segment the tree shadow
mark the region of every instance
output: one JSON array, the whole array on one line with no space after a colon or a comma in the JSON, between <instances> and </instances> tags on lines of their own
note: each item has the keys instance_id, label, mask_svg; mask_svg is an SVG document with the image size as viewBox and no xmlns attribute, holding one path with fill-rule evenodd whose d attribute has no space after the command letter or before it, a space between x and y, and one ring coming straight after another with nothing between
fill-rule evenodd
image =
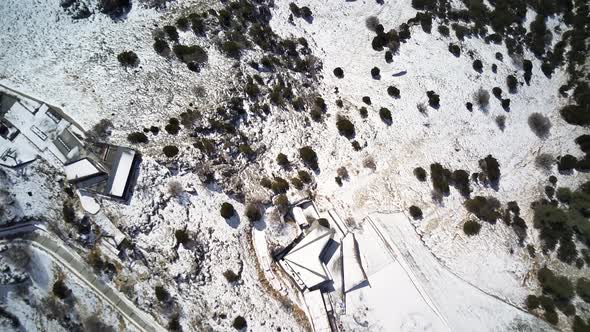
<instances>
[{"instance_id":1,"label":"tree shadow","mask_svg":"<svg viewBox=\"0 0 590 332\"><path fill-rule=\"evenodd\" d=\"M239 226L241 222L240 216L236 213L233 216L227 219L225 219L225 221L227 224L229 226L235 229L237 229Z\"/></svg>"}]
</instances>

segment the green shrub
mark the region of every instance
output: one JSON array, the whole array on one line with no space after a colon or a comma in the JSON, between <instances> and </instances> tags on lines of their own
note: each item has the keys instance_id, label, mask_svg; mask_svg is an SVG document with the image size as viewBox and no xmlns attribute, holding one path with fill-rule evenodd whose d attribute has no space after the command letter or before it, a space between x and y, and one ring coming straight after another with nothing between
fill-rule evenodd
<instances>
[{"instance_id":1,"label":"green shrub","mask_svg":"<svg viewBox=\"0 0 590 332\"><path fill-rule=\"evenodd\" d=\"M299 178L295 177L290 179L291 183L297 190L299 190L303 189L304 185L302 181Z\"/></svg>"},{"instance_id":2,"label":"green shrub","mask_svg":"<svg viewBox=\"0 0 590 332\"><path fill-rule=\"evenodd\" d=\"M74 207L69 203L64 201L62 209L63 217L65 223L72 224L76 222L76 215Z\"/></svg>"},{"instance_id":3,"label":"green shrub","mask_svg":"<svg viewBox=\"0 0 590 332\"><path fill-rule=\"evenodd\" d=\"M169 146L165 146L163 149L163 152L166 157L171 158L175 156L179 153L179 151L178 147L170 145Z\"/></svg>"},{"instance_id":4,"label":"green shrub","mask_svg":"<svg viewBox=\"0 0 590 332\"><path fill-rule=\"evenodd\" d=\"M466 235L470 236L477 235L479 232L481 228L481 224L474 220L467 220L463 225L463 230Z\"/></svg>"},{"instance_id":5,"label":"green shrub","mask_svg":"<svg viewBox=\"0 0 590 332\"><path fill-rule=\"evenodd\" d=\"M301 181L306 184L310 184L312 181L312 177L310 173L304 170L299 170L298 172L298 176Z\"/></svg>"},{"instance_id":6,"label":"green shrub","mask_svg":"<svg viewBox=\"0 0 590 332\"><path fill-rule=\"evenodd\" d=\"M388 95L393 97L396 98L400 98L400 91L397 87L393 86L389 86L387 89L387 91Z\"/></svg>"},{"instance_id":7,"label":"green shrub","mask_svg":"<svg viewBox=\"0 0 590 332\"><path fill-rule=\"evenodd\" d=\"M469 174L466 171L462 170L457 170L452 173L451 178L453 186L464 196L467 197L469 196L471 191L470 184Z\"/></svg>"},{"instance_id":8,"label":"green shrub","mask_svg":"<svg viewBox=\"0 0 590 332\"><path fill-rule=\"evenodd\" d=\"M534 295L530 295L526 297L525 303L526 305L528 310L530 311L535 309L539 307L540 305L540 301L538 297Z\"/></svg>"},{"instance_id":9,"label":"green shrub","mask_svg":"<svg viewBox=\"0 0 590 332\"><path fill-rule=\"evenodd\" d=\"M550 131L551 125L552 127L550 120L542 114L535 112L530 115L528 119L528 124L533 133L540 138L544 138L548 137Z\"/></svg>"},{"instance_id":10,"label":"green shrub","mask_svg":"<svg viewBox=\"0 0 590 332\"><path fill-rule=\"evenodd\" d=\"M178 28L184 31L188 30L190 27L190 23L187 17L179 17L176 21L176 26L177 24Z\"/></svg>"},{"instance_id":11,"label":"green shrub","mask_svg":"<svg viewBox=\"0 0 590 332\"><path fill-rule=\"evenodd\" d=\"M515 76L513 75L508 75L506 79L506 83L508 87L510 93L516 93L517 91L517 86L518 82Z\"/></svg>"},{"instance_id":12,"label":"green shrub","mask_svg":"<svg viewBox=\"0 0 590 332\"><path fill-rule=\"evenodd\" d=\"M545 266L538 271L537 276L540 283L543 289L543 292L550 295L557 301L569 302L573 298L574 294L574 288L572 283L567 277L563 276L555 275L553 271L552 271Z\"/></svg>"},{"instance_id":13,"label":"green shrub","mask_svg":"<svg viewBox=\"0 0 590 332\"><path fill-rule=\"evenodd\" d=\"M425 182L426 180L427 174L424 168L420 167L416 167L413 172L413 173L420 182Z\"/></svg>"},{"instance_id":14,"label":"green shrub","mask_svg":"<svg viewBox=\"0 0 590 332\"><path fill-rule=\"evenodd\" d=\"M156 287L155 285L155 295L159 302L166 302L170 297L170 295L168 291L162 286L161 285L157 285Z\"/></svg>"},{"instance_id":15,"label":"green shrub","mask_svg":"<svg viewBox=\"0 0 590 332\"><path fill-rule=\"evenodd\" d=\"M148 138L147 137L144 133L140 132L133 132L128 135L127 138L130 143L135 143L133 144L140 143L146 143L148 142Z\"/></svg>"},{"instance_id":16,"label":"green shrub","mask_svg":"<svg viewBox=\"0 0 590 332\"><path fill-rule=\"evenodd\" d=\"M558 167L559 172L567 172L565 173L572 171L576 166L578 162L577 158L571 155L567 154L566 155L559 158Z\"/></svg>"},{"instance_id":17,"label":"green shrub","mask_svg":"<svg viewBox=\"0 0 590 332\"><path fill-rule=\"evenodd\" d=\"M279 177L275 177L273 182L271 186L272 191L276 194L281 194L287 192L289 188L289 183L284 179Z\"/></svg>"},{"instance_id":18,"label":"green shrub","mask_svg":"<svg viewBox=\"0 0 590 332\"><path fill-rule=\"evenodd\" d=\"M363 96L362 99L363 103L368 104L366 105L371 105L372 103L370 97L366 96Z\"/></svg>"},{"instance_id":19,"label":"green shrub","mask_svg":"<svg viewBox=\"0 0 590 332\"><path fill-rule=\"evenodd\" d=\"M179 38L179 35L177 30L175 26L167 25L163 27L164 32L165 32L169 39L175 42L178 42Z\"/></svg>"},{"instance_id":20,"label":"green shrub","mask_svg":"<svg viewBox=\"0 0 590 332\"><path fill-rule=\"evenodd\" d=\"M577 280L576 287L576 291L577 293L585 302L590 303L590 279L584 278L580 278Z\"/></svg>"},{"instance_id":21,"label":"green shrub","mask_svg":"<svg viewBox=\"0 0 590 332\"><path fill-rule=\"evenodd\" d=\"M262 217L260 210L257 204L251 203L246 206L245 214L247 218L248 218L250 222L255 222L261 219Z\"/></svg>"},{"instance_id":22,"label":"green shrub","mask_svg":"<svg viewBox=\"0 0 590 332\"><path fill-rule=\"evenodd\" d=\"M235 214L235 210L232 204L225 202L221 205L220 213L223 218L228 219L234 216Z\"/></svg>"},{"instance_id":23,"label":"green shrub","mask_svg":"<svg viewBox=\"0 0 590 332\"><path fill-rule=\"evenodd\" d=\"M187 63L196 62L194 63L202 64L207 62L208 58L206 51L198 45L189 46L178 44L173 46L173 51L180 61Z\"/></svg>"},{"instance_id":24,"label":"green shrub","mask_svg":"<svg viewBox=\"0 0 590 332\"><path fill-rule=\"evenodd\" d=\"M390 125L392 124L392 118L390 110L384 107L382 107L381 109L380 107L379 114L381 119L385 124Z\"/></svg>"},{"instance_id":25,"label":"green shrub","mask_svg":"<svg viewBox=\"0 0 590 332\"><path fill-rule=\"evenodd\" d=\"M490 223L495 223L501 216L499 209L501 207L500 203L496 198L492 197L475 196L475 197L471 199L467 199L464 203L465 208L471 213L472 213L481 220L486 221Z\"/></svg>"},{"instance_id":26,"label":"green shrub","mask_svg":"<svg viewBox=\"0 0 590 332\"><path fill-rule=\"evenodd\" d=\"M472 66L474 70L480 73L481 73L483 69L483 65L481 60L477 59L473 62Z\"/></svg>"},{"instance_id":27,"label":"green shrub","mask_svg":"<svg viewBox=\"0 0 590 332\"><path fill-rule=\"evenodd\" d=\"M153 46L154 49L159 55L166 56L170 53L170 49L168 44L165 40L160 38L156 38L154 43Z\"/></svg>"},{"instance_id":28,"label":"green shrub","mask_svg":"<svg viewBox=\"0 0 590 332\"><path fill-rule=\"evenodd\" d=\"M497 184L500 178L501 174L498 161L490 155L485 158L479 160L479 165L482 171L485 176L485 178L489 183L493 185Z\"/></svg>"},{"instance_id":29,"label":"green shrub","mask_svg":"<svg viewBox=\"0 0 590 332\"><path fill-rule=\"evenodd\" d=\"M65 284L63 280L64 279L58 279L58 280L54 282L52 289L53 294L60 299L65 299L70 296L71 292L71 291Z\"/></svg>"},{"instance_id":30,"label":"green shrub","mask_svg":"<svg viewBox=\"0 0 590 332\"><path fill-rule=\"evenodd\" d=\"M429 105L434 108L436 109L440 107L440 98L438 94L437 94L433 91L427 91L427 93L426 93L429 100Z\"/></svg>"},{"instance_id":31,"label":"green shrub","mask_svg":"<svg viewBox=\"0 0 590 332\"><path fill-rule=\"evenodd\" d=\"M226 270L223 274L223 275L228 282L233 283L239 281L241 277L237 274L231 270Z\"/></svg>"},{"instance_id":32,"label":"green shrub","mask_svg":"<svg viewBox=\"0 0 590 332\"><path fill-rule=\"evenodd\" d=\"M289 167L291 163L290 162L285 154L281 153L280 152L277 156L276 160L279 165L284 168L285 168Z\"/></svg>"},{"instance_id":33,"label":"green shrub","mask_svg":"<svg viewBox=\"0 0 590 332\"><path fill-rule=\"evenodd\" d=\"M340 134L341 135L349 139L352 139L355 135L355 128L351 121L343 117L339 116L336 123L337 128Z\"/></svg>"},{"instance_id":34,"label":"green shrub","mask_svg":"<svg viewBox=\"0 0 590 332\"><path fill-rule=\"evenodd\" d=\"M455 57L459 57L461 52L461 50L459 46L455 44L449 44L449 52L451 52Z\"/></svg>"},{"instance_id":35,"label":"green shrub","mask_svg":"<svg viewBox=\"0 0 590 332\"><path fill-rule=\"evenodd\" d=\"M240 316L237 316L234 320L232 324L233 327L237 330L241 330L247 327L247 323L244 317Z\"/></svg>"},{"instance_id":36,"label":"green shrub","mask_svg":"<svg viewBox=\"0 0 590 332\"><path fill-rule=\"evenodd\" d=\"M127 67L136 67L139 63L139 58L135 52L131 51L125 51L120 53L117 57L118 60L122 66Z\"/></svg>"},{"instance_id":37,"label":"green shrub","mask_svg":"<svg viewBox=\"0 0 590 332\"><path fill-rule=\"evenodd\" d=\"M361 118L367 118L368 116L368 112L367 108L363 106L363 107L360 108L359 111Z\"/></svg>"},{"instance_id":38,"label":"green shrub","mask_svg":"<svg viewBox=\"0 0 590 332\"><path fill-rule=\"evenodd\" d=\"M430 167L431 179L433 186L435 192L441 195L447 195L450 193L449 186L450 171L444 168L441 164L437 163L433 163Z\"/></svg>"},{"instance_id":39,"label":"green shrub","mask_svg":"<svg viewBox=\"0 0 590 332\"><path fill-rule=\"evenodd\" d=\"M228 56L237 59L239 59L241 55L243 47L240 43L230 40L226 41L224 41L221 45L221 50Z\"/></svg>"},{"instance_id":40,"label":"green shrub","mask_svg":"<svg viewBox=\"0 0 590 332\"><path fill-rule=\"evenodd\" d=\"M341 79L342 78L344 77L344 73L342 69L343 68L337 67L336 67L333 72L336 77Z\"/></svg>"},{"instance_id":41,"label":"green shrub","mask_svg":"<svg viewBox=\"0 0 590 332\"><path fill-rule=\"evenodd\" d=\"M274 205L278 207L281 211L286 211L289 205L289 201L287 195L285 194L280 194L276 196L274 200Z\"/></svg>"},{"instance_id":42,"label":"green shrub","mask_svg":"<svg viewBox=\"0 0 590 332\"><path fill-rule=\"evenodd\" d=\"M189 233L185 230L187 229L179 229L175 231L175 236L177 243L185 245L186 244L190 241Z\"/></svg>"},{"instance_id":43,"label":"green shrub","mask_svg":"<svg viewBox=\"0 0 590 332\"><path fill-rule=\"evenodd\" d=\"M590 112L585 109L584 107L576 105L567 105L560 110L560 114L566 122L573 125L586 126L590 125Z\"/></svg>"},{"instance_id":44,"label":"green shrub","mask_svg":"<svg viewBox=\"0 0 590 332\"><path fill-rule=\"evenodd\" d=\"M300 157L307 166L314 170L318 170L319 167L318 162L317 154L315 152L311 147L307 146L306 146L298 150L299 151Z\"/></svg>"},{"instance_id":45,"label":"green shrub","mask_svg":"<svg viewBox=\"0 0 590 332\"><path fill-rule=\"evenodd\" d=\"M414 220L422 219L423 218L423 214L420 208L416 206L413 205L409 207L409 212L411 216Z\"/></svg>"}]
</instances>

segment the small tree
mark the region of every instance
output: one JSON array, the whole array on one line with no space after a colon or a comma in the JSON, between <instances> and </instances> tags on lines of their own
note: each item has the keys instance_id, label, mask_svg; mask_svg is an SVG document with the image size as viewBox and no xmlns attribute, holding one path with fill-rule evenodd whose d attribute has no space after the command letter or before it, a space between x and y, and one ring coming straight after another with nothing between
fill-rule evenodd
<instances>
[{"instance_id":1,"label":"small tree","mask_svg":"<svg viewBox=\"0 0 590 332\"><path fill-rule=\"evenodd\" d=\"M133 132L128 135L127 138L130 143L146 143L148 142L148 138L147 137L144 133L140 132Z\"/></svg>"},{"instance_id":2,"label":"small tree","mask_svg":"<svg viewBox=\"0 0 590 332\"><path fill-rule=\"evenodd\" d=\"M355 134L355 128L351 121L343 117L339 116L337 120L336 125L340 134L341 135L349 139L350 139L354 138Z\"/></svg>"},{"instance_id":3,"label":"small tree","mask_svg":"<svg viewBox=\"0 0 590 332\"><path fill-rule=\"evenodd\" d=\"M312 169L315 170L319 169L318 160L317 154L315 152L311 147L307 146L305 146L299 150L299 153L301 158L306 165Z\"/></svg>"},{"instance_id":4,"label":"small tree","mask_svg":"<svg viewBox=\"0 0 590 332\"><path fill-rule=\"evenodd\" d=\"M440 104L440 98L438 94L437 94L433 91L427 91L427 93L426 93L429 100L429 105L434 108L436 109L439 108Z\"/></svg>"},{"instance_id":5,"label":"small tree","mask_svg":"<svg viewBox=\"0 0 590 332\"><path fill-rule=\"evenodd\" d=\"M580 278L577 280L576 287L576 291L579 297L583 299L585 302L590 303L590 279L584 278Z\"/></svg>"},{"instance_id":6,"label":"small tree","mask_svg":"<svg viewBox=\"0 0 590 332\"><path fill-rule=\"evenodd\" d=\"M131 51L125 51L120 53L117 57L118 60L122 66L127 67L136 67L139 63L139 58L135 52Z\"/></svg>"},{"instance_id":7,"label":"small tree","mask_svg":"<svg viewBox=\"0 0 590 332\"><path fill-rule=\"evenodd\" d=\"M368 116L368 112L367 108L363 106L363 107L360 108L359 111L361 118L367 118Z\"/></svg>"},{"instance_id":8,"label":"small tree","mask_svg":"<svg viewBox=\"0 0 590 332\"><path fill-rule=\"evenodd\" d=\"M223 218L228 219L234 216L235 214L235 210L232 204L231 204L227 202L223 202L221 206L220 213Z\"/></svg>"},{"instance_id":9,"label":"small tree","mask_svg":"<svg viewBox=\"0 0 590 332\"><path fill-rule=\"evenodd\" d=\"M177 197L181 195L184 191L183 185L178 181L173 181L175 180L168 182L168 193L173 197Z\"/></svg>"},{"instance_id":10,"label":"small tree","mask_svg":"<svg viewBox=\"0 0 590 332\"><path fill-rule=\"evenodd\" d=\"M175 156L179 153L179 151L178 147L169 145L170 146L166 146L163 148L163 152L166 157L171 158Z\"/></svg>"},{"instance_id":11,"label":"small tree","mask_svg":"<svg viewBox=\"0 0 590 332\"><path fill-rule=\"evenodd\" d=\"M369 29L371 31L376 31L376 29L379 24L379 20L377 17L373 16L369 16L365 21L365 24L368 30Z\"/></svg>"},{"instance_id":12,"label":"small tree","mask_svg":"<svg viewBox=\"0 0 590 332\"><path fill-rule=\"evenodd\" d=\"M558 171L564 173L571 172L576 166L578 161L577 158L571 155L568 154L559 158L558 167Z\"/></svg>"},{"instance_id":13,"label":"small tree","mask_svg":"<svg viewBox=\"0 0 590 332\"><path fill-rule=\"evenodd\" d=\"M380 76L380 69L377 67L373 67L371 70L371 75L374 79L378 79Z\"/></svg>"},{"instance_id":14,"label":"small tree","mask_svg":"<svg viewBox=\"0 0 590 332\"><path fill-rule=\"evenodd\" d=\"M281 194L287 192L289 189L289 183L284 179L280 177L275 177L273 182L271 186L272 191L276 194Z\"/></svg>"},{"instance_id":15,"label":"small tree","mask_svg":"<svg viewBox=\"0 0 590 332\"><path fill-rule=\"evenodd\" d=\"M312 181L312 177L310 173L304 170L299 170L298 173L298 177L302 182L306 184L310 184Z\"/></svg>"},{"instance_id":16,"label":"small tree","mask_svg":"<svg viewBox=\"0 0 590 332\"><path fill-rule=\"evenodd\" d=\"M71 292L71 291L65 284L64 280L60 278L54 282L52 289L53 294L58 297L58 298L63 300L70 296Z\"/></svg>"},{"instance_id":17,"label":"small tree","mask_svg":"<svg viewBox=\"0 0 590 332\"><path fill-rule=\"evenodd\" d=\"M496 115L495 121L498 127L501 131L504 131L506 126L506 116L502 115L498 115L497 117Z\"/></svg>"},{"instance_id":18,"label":"small tree","mask_svg":"<svg viewBox=\"0 0 590 332\"><path fill-rule=\"evenodd\" d=\"M455 57L459 57L461 52L461 50L459 46L455 44L450 44L449 47L449 52L451 52Z\"/></svg>"},{"instance_id":19,"label":"small tree","mask_svg":"<svg viewBox=\"0 0 590 332\"><path fill-rule=\"evenodd\" d=\"M463 225L463 230L466 235L470 236L477 235L479 232L481 228L481 224L474 220L467 220Z\"/></svg>"},{"instance_id":20,"label":"small tree","mask_svg":"<svg viewBox=\"0 0 590 332\"><path fill-rule=\"evenodd\" d=\"M550 121L548 118L537 112L530 114L528 120L528 124L532 131L536 135L540 138L544 138L548 137L550 130L551 126L552 126Z\"/></svg>"},{"instance_id":21,"label":"small tree","mask_svg":"<svg viewBox=\"0 0 590 332\"><path fill-rule=\"evenodd\" d=\"M247 322L244 317L240 316L237 316L234 320L232 324L233 328L237 330L241 330L247 327ZM305 8L307 8L306 6Z\"/></svg>"},{"instance_id":22,"label":"small tree","mask_svg":"<svg viewBox=\"0 0 590 332\"><path fill-rule=\"evenodd\" d=\"M427 174L425 169L421 167L416 167L413 172L413 173L420 182L425 182L426 180Z\"/></svg>"},{"instance_id":23,"label":"small tree","mask_svg":"<svg viewBox=\"0 0 590 332\"><path fill-rule=\"evenodd\" d=\"M370 97L366 96L363 96L362 99L363 103L368 104L366 105L371 105L372 103Z\"/></svg>"},{"instance_id":24,"label":"small tree","mask_svg":"<svg viewBox=\"0 0 590 332\"><path fill-rule=\"evenodd\" d=\"M489 104L490 95L488 91L480 87L476 93L474 94L474 98L475 102L479 105L480 108L486 108Z\"/></svg>"},{"instance_id":25,"label":"small tree","mask_svg":"<svg viewBox=\"0 0 590 332\"><path fill-rule=\"evenodd\" d=\"M477 59L476 61L475 59L472 65L473 69L479 73L481 73L483 69L483 65L481 60Z\"/></svg>"},{"instance_id":26,"label":"small tree","mask_svg":"<svg viewBox=\"0 0 590 332\"><path fill-rule=\"evenodd\" d=\"M337 67L336 67L333 72L336 77L341 79L342 78L344 77L344 73L342 69L343 68Z\"/></svg>"},{"instance_id":27,"label":"small tree","mask_svg":"<svg viewBox=\"0 0 590 332\"><path fill-rule=\"evenodd\" d=\"M179 35L177 30L175 26L167 25L163 27L164 32L165 32L169 39L175 42L178 42L179 38Z\"/></svg>"},{"instance_id":28,"label":"small tree","mask_svg":"<svg viewBox=\"0 0 590 332\"><path fill-rule=\"evenodd\" d=\"M251 203L246 206L245 214L246 216L250 221L251 222L255 222L261 219L262 216L259 208L257 204Z\"/></svg>"},{"instance_id":29,"label":"small tree","mask_svg":"<svg viewBox=\"0 0 590 332\"><path fill-rule=\"evenodd\" d=\"M162 56L168 56L171 50L167 42L163 39L159 38L156 38L154 42L153 47L156 52L157 53Z\"/></svg>"},{"instance_id":30,"label":"small tree","mask_svg":"<svg viewBox=\"0 0 590 332\"><path fill-rule=\"evenodd\" d=\"M423 214L420 208L416 206L412 205L409 209L409 212L411 216L414 220L422 219L423 218Z\"/></svg>"},{"instance_id":31,"label":"small tree","mask_svg":"<svg viewBox=\"0 0 590 332\"><path fill-rule=\"evenodd\" d=\"M155 285L155 295L159 302L166 302L170 297L170 295L168 291L161 285L157 285L156 287Z\"/></svg>"},{"instance_id":32,"label":"small tree","mask_svg":"<svg viewBox=\"0 0 590 332\"><path fill-rule=\"evenodd\" d=\"M175 231L175 237L178 244L181 244L185 245L190 241L190 237L188 231L185 229L179 229Z\"/></svg>"},{"instance_id":33,"label":"small tree","mask_svg":"<svg viewBox=\"0 0 590 332\"><path fill-rule=\"evenodd\" d=\"M385 124L390 125L392 124L392 118L390 110L384 107L382 107L381 109L380 107L379 114L381 119Z\"/></svg>"},{"instance_id":34,"label":"small tree","mask_svg":"<svg viewBox=\"0 0 590 332\"><path fill-rule=\"evenodd\" d=\"M400 98L400 90L394 86L389 86L387 89L387 94L395 98Z\"/></svg>"},{"instance_id":35,"label":"small tree","mask_svg":"<svg viewBox=\"0 0 590 332\"><path fill-rule=\"evenodd\" d=\"M513 75L508 75L506 79L506 83L509 89L509 92L512 93L516 93L517 91L517 86L518 82L515 76Z\"/></svg>"},{"instance_id":36,"label":"small tree","mask_svg":"<svg viewBox=\"0 0 590 332\"><path fill-rule=\"evenodd\" d=\"M285 154L281 153L280 152L277 156L276 160L279 165L284 168L286 168L290 166L290 162Z\"/></svg>"},{"instance_id":37,"label":"small tree","mask_svg":"<svg viewBox=\"0 0 590 332\"><path fill-rule=\"evenodd\" d=\"M502 89L499 87L496 87L492 88L492 94L499 100L503 99L502 98Z\"/></svg>"}]
</instances>

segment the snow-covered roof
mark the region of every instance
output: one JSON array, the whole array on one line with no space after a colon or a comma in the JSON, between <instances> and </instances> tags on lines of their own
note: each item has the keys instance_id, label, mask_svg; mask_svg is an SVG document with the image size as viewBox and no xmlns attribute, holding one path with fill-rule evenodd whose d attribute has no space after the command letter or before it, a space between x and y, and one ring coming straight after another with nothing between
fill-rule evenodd
<instances>
[{"instance_id":1,"label":"snow-covered roof","mask_svg":"<svg viewBox=\"0 0 590 332\"><path fill-rule=\"evenodd\" d=\"M299 279L304 283L307 288L311 288L327 280L331 279L320 257L324 249L329 242L335 231L321 225L316 221L312 226L307 234L284 258L285 263L293 270L288 272L296 274L293 278Z\"/></svg>"},{"instance_id":2,"label":"snow-covered roof","mask_svg":"<svg viewBox=\"0 0 590 332\"><path fill-rule=\"evenodd\" d=\"M312 321L313 326L313 330L317 332L332 332L330 325L327 315L323 297L320 290L316 290L314 291L305 293L304 296L306 304L309 310L310 317Z\"/></svg>"},{"instance_id":3,"label":"snow-covered roof","mask_svg":"<svg viewBox=\"0 0 590 332\"><path fill-rule=\"evenodd\" d=\"M64 168L68 181L72 181L79 180L90 177L91 176L98 175L102 173L96 166L86 158L82 159L66 165L64 165Z\"/></svg>"},{"instance_id":4,"label":"snow-covered roof","mask_svg":"<svg viewBox=\"0 0 590 332\"><path fill-rule=\"evenodd\" d=\"M117 152L117 159L115 160L109 181L107 192L110 195L118 197L123 197L125 193L127 182L130 175L135 155L135 151L130 149L124 148L119 148Z\"/></svg>"},{"instance_id":5,"label":"snow-covered roof","mask_svg":"<svg viewBox=\"0 0 590 332\"><path fill-rule=\"evenodd\" d=\"M347 292L362 284L367 281L367 277L363 268L358 243L353 233L348 233L342 241L342 249L344 277L344 291Z\"/></svg>"}]
</instances>

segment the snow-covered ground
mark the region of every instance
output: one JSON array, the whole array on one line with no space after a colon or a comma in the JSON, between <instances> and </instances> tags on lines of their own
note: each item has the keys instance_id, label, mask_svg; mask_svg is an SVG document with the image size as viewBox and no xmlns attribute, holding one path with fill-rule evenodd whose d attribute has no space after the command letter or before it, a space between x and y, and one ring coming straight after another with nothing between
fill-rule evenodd
<instances>
[{"instance_id":1,"label":"snow-covered ground","mask_svg":"<svg viewBox=\"0 0 590 332\"><path fill-rule=\"evenodd\" d=\"M493 195L503 203L517 200L528 227L526 243L539 247L529 204L540 196L548 175L534 167L534 157L542 153L580 155L573 141L584 130L566 124L556 110L566 102L557 92L567 78L559 68L550 80L540 72L540 62L527 53L534 65L531 86L521 85L515 95L506 93L505 76L514 73L522 83L524 74L518 62L508 58L504 46L487 45L480 39L467 39L463 42L438 35L436 21L430 35L417 26L411 28L412 36L388 65L383 54L370 48L373 34L365 26L365 18L375 14L387 29L396 27L416 14L409 1L388 1L382 6L371 0L322 2L306 0L296 2L313 10L313 23L296 18L294 25L287 23L289 0L276 0L271 26L282 37L306 37L314 54L323 62L323 78L316 88L328 105L328 116L323 123L304 123L302 113L273 112L265 122L242 130L268 149L239 176L251 196L269 195L258 187L261 176L279 175L289 179L299 167L297 148L309 145L317 152L321 171L315 177L317 202L324 209L335 207L353 229L369 214L407 211L409 205L419 205L426 216L412 225L404 219L380 217L380 222L393 242L419 233L423 242L408 242L407 250L417 250L416 271L422 271L425 284L453 327L460 329L476 326L481 330L501 330L513 323L544 327L543 323L507 304L498 305L498 312L489 311L501 300L522 308L524 297L539 287L529 276L544 258L531 259L519 244L512 230L501 224L484 225L478 237L465 237L461 225L468 216L462 205L464 199L453 188L440 207L431 200L431 183L420 183L411 172L418 165L427 169L433 161L453 170L479 171L478 160L490 154L498 160L502 174L498 190L474 185L472 195ZM1 27L0 82L62 108L87 130L104 117L113 121L112 143L125 144L127 134L153 125L163 127L170 118L186 110L191 103L202 111L214 110L234 84L232 62L201 38L197 38L190 32L180 32L180 41L204 46L210 55L208 63L198 75L176 60L162 58L153 51L152 29L172 22L184 9L208 4L198 1L178 1L162 12L135 5L125 20L117 22L98 12L86 20L72 20L56 1L6 0L0 2ZM105 214L134 240L148 263L129 263L124 272L137 280L134 290L140 307L153 314L165 325L169 313L155 300L154 287L161 284L170 292L185 329L230 330L234 316L244 315L251 330L298 330L291 308L266 294L259 281L242 206L214 188L205 187L193 170L199 166L193 157L191 137L184 130L176 137L163 131L139 148L144 155L137 186L129 205L103 201ZM47 167L40 162L5 180L19 216L45 216L50 219L60 218L62 196L54 181L59 176L42 177ZM405 325L409 330L424 328L393 314L391 325L382 306L386 293L379 293L374 301L358 302L371 308L365 319L381 320L368 323L376 329ZM490 90L498 85L511 100L510 113L504 110L493 96L487 110L466 110L465 104L480 87ZM267 217L266 239L273 244L284 245L293 237L293 227ZM526 120L532 112L540 112L551 120L552 128L548 139L540 139L530 130ZM349 140L339 135L335 124L338 113L353 121L362 151L354 151ZM128 70L119 65L115 55L126 50L134 50L140 58L140 67ZM427 101L427 90L433 90L441 96L441 107L421 114L415 105ZM385 262L376 276L381 280L405 278L398 267ZM161 147L174 142L183 152L173 163L163 162ZM226 221L219 216L219 206L226 201L232 202L241 217ZM280 170L275 160L280 151L294 161L293 171ZM560 186L575 186L583 177L554 173ZM185 228L193 241L176 249L175 231ZM336 170L345 165L351 178L340 188L335 182ZM378 117L379 107L390 108L394 122L388 127ZM179 181L185 189L177 198L167 191L170 181ZM222 275L228 270L241 271L241 280L230 284ZM461 44L462 54L458 59L447 50L450 42ZM400 88L401 99L393 99L386 94L390 84ZM485 67L482 75L471 69L473 59L480 59ZM506 115L506 129L500 131L494 119L499 115ZM350 330L363 329L363 322L352 320L345 322ZM381 69L381 79L371 79L370 71L375 65ZM369 117L363 120L357 111L362 105L369 109ZM336 66L345 70L342 80L331 74ZM376 170L363 166L369 158L375 162ZM362 104L361 97L370 96L372 106ZM475 314L465 307L469 304L482 309ZM504 61L495 60L495 52L504 53ZM344 108L337 108L335 100L342 99ZM446 289L458 289L466 294L454 294ZM499 67L495 75L490 69L493 63ZM403 77L391 75L405 70ZM587 267L575 273L589 273Z\"/></svg>"}]
</instances>

